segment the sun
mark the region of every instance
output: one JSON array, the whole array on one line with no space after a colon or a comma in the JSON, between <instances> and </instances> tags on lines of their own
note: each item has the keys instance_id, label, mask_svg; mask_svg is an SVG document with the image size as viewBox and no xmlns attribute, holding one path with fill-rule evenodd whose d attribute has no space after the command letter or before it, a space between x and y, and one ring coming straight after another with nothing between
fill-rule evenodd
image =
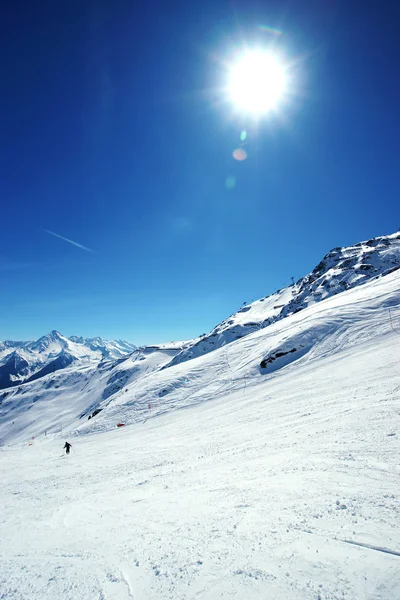
<instances>
[{"instance_id":1,"label":"sun","mask_svg":"<svg viewBox=\"0 0 400 600\"><path fill-rule=\"evenodd\" d=\"M263 50L248 50L235 61L229 69L227 91L228 98L235 110L244 113L250 114L256 117L264 115L277 107L287 91L287 72L284 64L277 56L270 52Z\"/></svg>"}]
</instances>

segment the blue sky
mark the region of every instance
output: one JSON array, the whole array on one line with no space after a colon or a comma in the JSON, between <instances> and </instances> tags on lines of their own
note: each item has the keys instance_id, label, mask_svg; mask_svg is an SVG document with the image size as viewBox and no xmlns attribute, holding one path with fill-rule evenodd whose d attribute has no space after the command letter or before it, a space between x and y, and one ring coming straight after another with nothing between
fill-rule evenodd
<instances>
[{"instance_id":1,"label":"blue sky","mask_svg":"<svg viewBox=\"0 0 400 600\"><path fill-rule=\"evenodd\" d=\"M137 3L123 0L57 3L44 1L40 3L18 1L10 4L1 25L0 43L3 60L1 111L1 179L2 218L0 260L0 339L30 339L56 328L64 334L128 339L138 344L189 338L207 331L246 302L266 295L310 271L331 248L394 231L400 226L398 155L400 88L398 73L400 3L366 3L330 0L265 2L216 0ZM256 124L244 116L234 115L221 96L227 61L235 48L255 45L278 45L291 64L294 82L291 97L279 111ZM247 130L246 160L239 163L231 157L243 129ZM226 189L226 177L235 176L235 188ZM267 31L261 25L279 29L281 36Z\"/></svg>"}]
</instances>

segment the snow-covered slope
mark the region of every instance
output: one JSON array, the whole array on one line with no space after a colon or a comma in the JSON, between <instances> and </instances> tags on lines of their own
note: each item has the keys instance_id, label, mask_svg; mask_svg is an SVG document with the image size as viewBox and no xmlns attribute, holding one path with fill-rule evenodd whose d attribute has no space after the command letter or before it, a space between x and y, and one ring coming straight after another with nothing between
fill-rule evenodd
<instances>
[{"instance_id":1,"label":"snow-covered slope","mask_svg":"<svg viewBox=\"0 0 400 600\"><path fill-rule=\"evenodd\" d=\"M75 363L81 363L98 362L103 359L116 360L134 351L136 347L132 344L118 340L114 341L108 341L101 338L81 338L74 336L69 339L55 330L35 341L27 342L16 342L8 340L0 344L0 389L22 384L33 380Z\"/></svg>"},{"instance_id":2,"label":"snow-covered slope","mask_svg":"<svg viewBox=\"0 0 400 600\"><path fill-rule=\"evenodd\" d=\"M96 363L76 362L65 368L40 378L33 378L23 385L0 391L0 445L12 440L23 440L43 434L57 433L64 429L70 429L95 416L117 396L128 391L134 392L138 383L144 383L152 372L159 369L170 361L184 347L185 342L138 348L131 355L118 361L103 361Z\"/></svg>"},{"instance_id":3,"label":"snow-covered slope","mask_svg":"<svg viewBox=\"0 0 400 600\"><path fill-rule=\"evenodd\" d=\"M400 598L400 464L400 270L321 301L201 357L162 369L178 348L139 352L114 366L105 362L97 368L81 367L81 372L71 367L11 391L3 400L0 436L15 443L0 449L0 597L15 600L214 600L229 598L256 600L390 600ZM63 433L43 433L44 426L56 411L62 411ZM104 410L91 418L77 416L78 410L92 402ZM70 457L60 455L65 438L73 443ZM108 388L121 377L131 373L120 389ZM24 396L36 389L39 397L25 405ZM41 398L47 384L47 403ZM7 420L12 413L16 416L14 424ZM131 426L116 428L121 421Z\"/></svg>"},{"instance_id":4,"label":"snow-covered slope","mask_svg":"<svg viewBox=\"0 0 400 600\"><path fill-rule=\"evenodd\" d=\"M378 237L343 248L335 248L328 253L312 272L293 285L241 308L238 312L234 314L215 327L211 332L192 344L173 359L172 364L177 364L205 354L244 336L265 327L287 316L348 289L361 285L374 278L390 272L400 267L400 231L391 235Z\"/></svg>"},{"instance_id":5,"label":"snow-covered slope","mask_svg":"<svg viewBox=\"0 0 400 600\"><path fill-rule=\"evenodd\" d=\"M250 387L256 387L266 378L273 377L275 372L284 369L288 377L291 370L358 345L386 333L391 333L393 321L400 330L400 270L382 278L339 294L279 321L266 328L244 337L201 357L172 366L155 370L144 379L139 379L134 387L127 386L126 392L118 392L99 405L104 411L93 421L80 425L78 432L90 432L113 428L118 422L133 423L150 415L147 409L151 404L151 415L158 414L211 399Z\"/></svg>"}]
</instances>

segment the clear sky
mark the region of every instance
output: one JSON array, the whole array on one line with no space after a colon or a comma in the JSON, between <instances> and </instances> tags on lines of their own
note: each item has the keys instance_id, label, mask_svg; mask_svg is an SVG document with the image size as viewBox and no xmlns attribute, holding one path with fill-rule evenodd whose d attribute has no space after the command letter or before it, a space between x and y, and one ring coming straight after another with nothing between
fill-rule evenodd
<instances>
[{"instance_id":1,"label":"clear sky","mask_svg":"<svg viewBox=\"0 0 400 600\"><path fill-rule=\"evenodd\" d=\"M55 328L65 334L126 339L139 344L190 338L207 331L242 305L270 293L310 271L329 249L395 231L400 227L399 35L400 2L317 0L242 1L226 0L132 2L128 0L14 1L3 11L0 27L1 58L0 196L1 200L0 295L0 339L32 339ZM231 54L255 45L278 48L290 66L293 87L281 107L258 122L232 111L222 93ZM246 129L246 161L236 161L232 155Z\"/></svg>"}]
</instances>

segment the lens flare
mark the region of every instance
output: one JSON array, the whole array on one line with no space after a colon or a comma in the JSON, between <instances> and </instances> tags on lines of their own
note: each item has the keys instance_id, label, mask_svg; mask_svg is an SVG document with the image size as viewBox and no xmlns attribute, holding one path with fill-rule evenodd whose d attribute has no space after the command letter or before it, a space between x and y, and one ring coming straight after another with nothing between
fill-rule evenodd
<instances>
[{"instance_id":1,"label":"lens flare","mask_svg":"<svg viewBox=\"0 0 400 600\"><path fill-rule=\"evenodd\" d=\"M229 175L226 179L225 181L225 185L226 189L230 190L234 188L236 184L236 179L233 175Z\"/></svg>"},{"instance_id":2,"label":"lens flare","mask_svg":"<svg viewBox=\"0 0 400 600\"><path fill-rule=\"evenodd\" d=\"M276 37L279 37L283 35L283 32L277 28L276 28L261 24L261 25L258 26L258 29L266 33L268 33Z\"/></svg>"},{"instance_id":3,"label":"lens flare","mask_svg":"<svg viewBox=\"0 0 400 600\"><path fill-rule=\"evenodd\" d=\"M233 151L233 156L235 160L239 161L243 161L247 158L247 154L243 148L238 148Z\"/></svg>"}]
</instances>

